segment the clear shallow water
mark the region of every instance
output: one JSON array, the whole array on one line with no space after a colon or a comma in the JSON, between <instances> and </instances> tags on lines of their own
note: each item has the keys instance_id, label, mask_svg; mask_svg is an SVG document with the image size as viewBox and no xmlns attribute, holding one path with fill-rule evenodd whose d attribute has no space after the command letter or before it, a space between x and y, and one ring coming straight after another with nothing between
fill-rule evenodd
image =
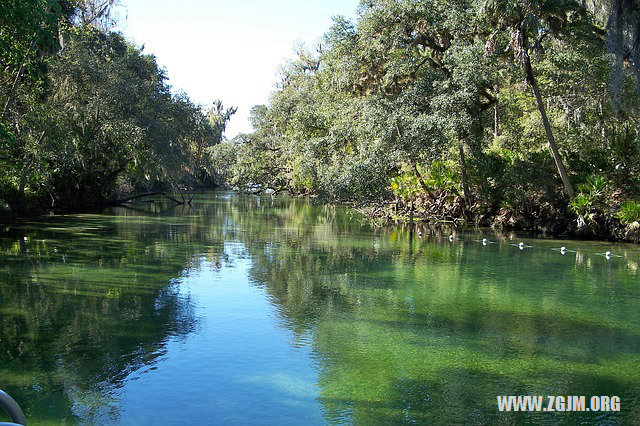
<instances>
[{"instance_id":1,"label":"clear shallow water","mask_svg":"<svg viewBox=\"0 0 640 426\"><path fill-rule=\"evenodd\" d=\"M22 404L31 423L132 424L277 424L458 422L463 423L640 423L640 249L634 245L548 240L483 231L496 243L485 246L475 241L484 236L476 230L456 233L463 240L447 241L448 230L425 230L421 239L400 228L374 229L346 208L315 206L299 199L244 196L221 193L198 195L193 207L168 209L162 202L92 215L59 216L21 224L0 232L0 386ZM497 413L496 395L617 395L621 397L621 413ZM550 248L563 246L579 251L563 256ZM534 247L521 251L509 244L523 240ZM622 256L608 260L597 254L608 250Z\"/></svg>"}]
</instances>

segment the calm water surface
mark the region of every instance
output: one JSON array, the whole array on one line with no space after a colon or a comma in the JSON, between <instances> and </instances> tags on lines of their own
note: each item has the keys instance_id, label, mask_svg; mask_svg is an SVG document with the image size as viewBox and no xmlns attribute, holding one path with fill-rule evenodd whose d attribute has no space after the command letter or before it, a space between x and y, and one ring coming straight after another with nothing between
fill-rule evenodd
<instances>
[{"instance_id":1,"label":"calm water surface","mask_svg":"<svg viewBox=\"0 0 640 426\"><path fill-rule=\"evenodd\" d=\"M459 239L448 242L449 229L425 230L421 239L400 228L376 229L347 208L312 205L304 200L214 193L198 195L192 207L170 208L160 200L131 209L113 209L100 214L53 217L0 229L0 386L21 404L32 424L157 424L490 423L569 423L630 424L640 422L640 249L632 245L536 239L522 235L454 231ZM619 395L621 413L497 413L496 395ZM578 251L563 255L551 249L562 246ZM521 241L533 246L522 251L509 244ZM609 260L598 254L608 250L620 255ZM484 246L476 241L484 236L497 243Z\"/></svg>"}]
</instances>

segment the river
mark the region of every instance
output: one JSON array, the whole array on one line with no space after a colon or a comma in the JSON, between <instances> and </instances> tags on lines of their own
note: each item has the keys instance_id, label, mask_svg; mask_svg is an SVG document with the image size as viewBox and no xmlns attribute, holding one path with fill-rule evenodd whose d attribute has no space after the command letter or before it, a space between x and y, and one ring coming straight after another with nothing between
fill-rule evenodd
<instances>
[{"instance_id":1,"label":"river","mask_svg":"<svg viewBox=\"0 0 640 426\"><path fill-rule=\"evenodd\" d=\"M468 229L424 228L419 235L401 227L375 227L347 207L317 205L303 199L214 192L197 194L192 206L172 206L163 200L91 214L52 216L0 228L0 387L20 402L31 424L170 424L479 423L564 422L635 423L640 421L640 250L636 245L537 238L527 235ZM498 413L497 395L585 395L588 401L592 395L620 396L620 412Z\"/></svg>"}]
</instances>

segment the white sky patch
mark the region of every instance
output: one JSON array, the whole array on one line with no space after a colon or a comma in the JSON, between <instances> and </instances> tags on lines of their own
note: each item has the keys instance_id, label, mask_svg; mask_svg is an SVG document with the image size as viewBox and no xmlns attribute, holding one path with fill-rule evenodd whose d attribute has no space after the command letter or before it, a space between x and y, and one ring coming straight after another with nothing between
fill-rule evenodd
<instances>
[{"instance_id":1,"label":"white sky patch","mask_svg":"<svg viewBox=\"0 0 640 426\"><path fill-rule=\"evenodd\" d=\"M164 0L123 0L120 23L117 29L138 45L144 45L144 51L155 55L159 64L166 69L173 91L185 91L194 102L207 105L216 99L221 99L226 107L237 106L238 111L228 125L226 136L230 138L241 132L250 132L249 113L252 106L267 103L276 81L278 67L288 58L292 57L293 47L299 41L311 46L329 29L333 16L342 15L351 18L355 17L358 0L327 0L323 1L275 0L222 1L192 0L179 2Z\"/></svg>"}]
</instances>

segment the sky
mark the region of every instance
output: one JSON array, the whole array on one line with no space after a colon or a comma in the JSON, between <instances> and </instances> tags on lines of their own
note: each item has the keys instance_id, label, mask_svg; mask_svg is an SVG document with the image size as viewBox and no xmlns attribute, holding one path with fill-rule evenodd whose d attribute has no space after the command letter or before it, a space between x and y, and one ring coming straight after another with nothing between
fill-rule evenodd
<instances>
[{"instance_id":1,"label":"sky","mask_svg":"<svg viewBox=\"0 0 640 426\"><path fill-rule=\"evenodd\" d=\"M238 110L229 123L225 136L232 139L238 133L252 131L248 118L250 109L253 105L266 104L277 80L278 67L288 58L293 58L293 47L300 42L312 46L332 25L332 17L338 15L353 19L356 14L357 0L150 0L123 0L119 12L119 23L115 30L121 31L138 46L144 45L144 52L154 54L160 66L165 68L174 91L183 90L196 103L207 105L219 98L225 106L237 106Z\"/></svg>"}]
</instances>

